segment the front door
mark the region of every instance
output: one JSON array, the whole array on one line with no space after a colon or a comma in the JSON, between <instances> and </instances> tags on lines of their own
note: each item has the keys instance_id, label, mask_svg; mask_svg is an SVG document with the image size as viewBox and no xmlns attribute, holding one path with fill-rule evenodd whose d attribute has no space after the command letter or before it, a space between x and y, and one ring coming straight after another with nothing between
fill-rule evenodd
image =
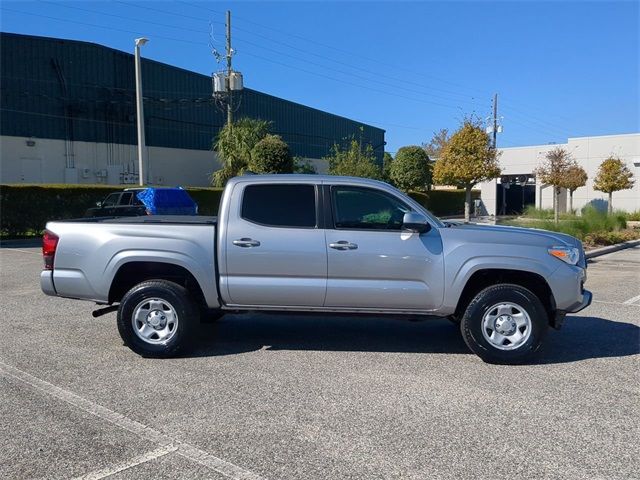
<instances>
[{"instance_id":1,"label":"front door","mask_svg":"<svg viewBox=\"0 0 640 480\"><path fill-rule=\"evenodd\" d=\"M324 232L319 226L318 218L316 185L312 184L240 184L234 187L232 205L225 235L226 267L221 279L221 288L227 290L228 296L227 303L234 305L295 306L322 307L326 291L327 257Z\"/></svg>"},{"instance_id":2,"label":"front door","mask_svg":"<svg viewBox=\"0 0 640 480\"><path fill-rule=\"evenodd\" d=\"M326 239L328 258L328 277L325 307L336 307L411 310L430 310L439 307L443 299L443 264L441 236L435 227L425 234L402 232L403 214L412 210L402 199L385 191L369 188L346 186L331 186L331 200L333 228L326 228Z\"/></svg>"}]
</instances>

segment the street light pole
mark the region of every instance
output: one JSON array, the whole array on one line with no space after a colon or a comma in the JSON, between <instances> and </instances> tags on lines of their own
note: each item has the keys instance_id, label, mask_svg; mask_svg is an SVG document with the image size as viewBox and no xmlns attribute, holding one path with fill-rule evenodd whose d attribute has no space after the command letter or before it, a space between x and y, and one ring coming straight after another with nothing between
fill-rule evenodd
<instances>
[{"instance_id":1,"label":"street light pole","mask_svg":"<svg viewBox=\"0 0 640 480\"><path fill-rule=\"evenodd\" d=\"M140 186L144 186L143 163L143 158L145 150L145 141L144 118L142 88L141 70L140 47L144 45L149 41L145 38L137 38L135 41L135 68L136 90L137 125L138 147L138 159L139 181Z\"/></svg>"}]
</instances>

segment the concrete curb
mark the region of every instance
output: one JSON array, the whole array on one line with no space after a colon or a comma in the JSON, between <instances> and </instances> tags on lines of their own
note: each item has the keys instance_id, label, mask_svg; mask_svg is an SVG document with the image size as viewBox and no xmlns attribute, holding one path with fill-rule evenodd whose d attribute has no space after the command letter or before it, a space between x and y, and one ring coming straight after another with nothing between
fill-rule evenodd
<instances>
[{"instance_id":1,"label":"concrete curb","mask_svg":"<svg viewBox=\"0 0 640 480\"><path fill-rule=\"evenodd\" d=\"M586 259L590 259L594 258L628 248L631 248L636 246L640 246L640 240L632 240L626 242L614 245L607 246L595 249L585 252Z\"/></svg>"},{"instance_id":2,"label":"concrete curb","mask_svg":"<svg viewBox=\"0 0 640 480\"><path fill-rule=\"evenodd\" d=\"M42 240L39 236L38 238L29 239L25 239L5 240L0 241L0 248L19 248L40 247L42 244Z\"/></svg>"}]
</instances>

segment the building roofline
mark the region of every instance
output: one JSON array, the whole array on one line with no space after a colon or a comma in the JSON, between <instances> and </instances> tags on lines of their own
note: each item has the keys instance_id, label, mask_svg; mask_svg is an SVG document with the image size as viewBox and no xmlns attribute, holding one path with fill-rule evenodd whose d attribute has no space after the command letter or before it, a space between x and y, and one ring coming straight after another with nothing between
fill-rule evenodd
<instances>
[{"instance_id":1,"label":"building roofline","mask_svg":"<svg viewBox=\"0 0 640 480\"><path fill-rule=\"evenodd\" d=\"M134 57L133 53L121 50L101 44L89 41L55 37L43 36L1 31L0 35L4 35L39 40L57 42L67 42L71 43L89 45L93 47L109 50L118 54ZM284 102L327 115L378 130L386 134L386 130L376 126L347 117L329 112L297 102L279 97L255 89L247 88L246 89L278 100ZM210 79L210 76L197 72L173 65L146 57L143 57L141 61L153 63L176 70Z\"/></svg>"},{"instance_id":2,"label":"building roofline","mask_svg":"<svg viewBox=\"0 0 640 480\"><path fill-rule=\"evenodd\" d=\"M572 140L588 138L595 138L620 137L624 137L635 136L640 135L640 132L635 132L633 133L609 134L603 135L591 135L576 137L568 137L568 140Z\"/></svg>"},{"instance_id":3,"label":"building roofline","mask_svg":"<svg viewBox=\"0 0 640 480\"><path fill-rule=\"evenodd\" d=\"M503 147L499 147L498 150L506 150L526 148L535 148L561 146L566 145L572 140L591 139L604 138L623 137L627 137L640 136L640 132L636 132L632 133L611 134L601 135L593 135L574 137L568 137L566 142L559 143L539 144L523 145L519 146Z\"/></svg>"}]
</instances>

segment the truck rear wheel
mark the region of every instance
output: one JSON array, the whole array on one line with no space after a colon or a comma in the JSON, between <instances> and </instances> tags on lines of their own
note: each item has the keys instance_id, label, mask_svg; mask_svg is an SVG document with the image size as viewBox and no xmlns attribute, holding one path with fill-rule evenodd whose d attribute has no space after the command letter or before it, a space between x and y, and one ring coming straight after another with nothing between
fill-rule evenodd
<instances>
[{"instance_id":1,"label":"truck rear wheel","mask_svg":"<svg viewBox=\"0 0 640 480\"><path fill-rule=\"evenodd\" d=\"M120 303L117 316L117 323L119 332L125 344L138 354L147 357L165 358L172 357L184 352L191 345L191 341L194 330L199 324L199 310L186 289L175 283L163 280L150 280L137 285L127 292Z\"/></svg>"},{"instance_id":2,"label":"truck rear wheel","mask_svg":"<svg viewBox=\"0 0 640 480\"><path fill-rule=\"evenodd\" d=\"M506 364L519 364L528 360L540 347L548 328L547 312L538 297L526 288L513 284L499 284L482 289L468 305L462 317L460 326L463 339L470 349L487 363Z\"/></svg>"}]
</instances>

